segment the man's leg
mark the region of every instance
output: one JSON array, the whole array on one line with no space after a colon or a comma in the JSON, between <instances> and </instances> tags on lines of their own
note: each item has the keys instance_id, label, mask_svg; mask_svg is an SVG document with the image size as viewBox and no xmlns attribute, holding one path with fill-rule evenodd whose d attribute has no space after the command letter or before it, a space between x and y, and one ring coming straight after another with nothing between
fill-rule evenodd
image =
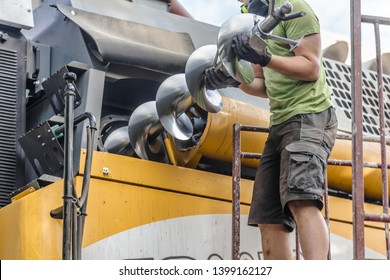
<instances>
[{"instance_id":1,"label":"man's leg","mask_svg":"<svg viewBox=\"0 0 390 280\"><path fill-rule=\"evenodd\" d=\"M314 201L305 200L288 202L288 206L293 215L297 225L303 255L305 260L326 260L328 255L329 245L329 235L327 226L322 214Z\"/></svg>"},{"instance_id":2,"label":"man's leg","mask_svg":"<svg viewBox=\"0 0 390 280\"><path fill-rule=\"evenodd\" d=\"M290 237L289 233L295 228L295 223L291 216L287 216L283 211L279 189L280 173L280 154L279 149L280 143L274 141L280 139L279 135L286 135L286 131L288 132L292 130L292 126L288 126L285 130L283 125L276 125L271 130L264 148L261 159L260 166L257 171L255 181L250 212L248 222L249 225L256 225L260 228L263 253L264 259L268 260L275 259L280 260L284 259L291 260L293 254ZM300 123L293 120L293 126L299 127Z\"/></svg>"},{"instance_id":3,"label":"man's leg","mask_svg":"<svg viewBox=\"0 0 390 280\"><path fill-rule=\"evenodd\" d=\"M261 237L263 253L265 260L292 260L292 250L289 236L289 232L285 225L279 224L260 224L259 226L261 233Z\"/></svg>"},{"instance_id":4,"label":"man's leg","mask_svg":"<svg viewBox=\"0 0 390 280\"><path fill-rule=\"evenodd\" d=\"M322 199L324 192L324 180L326 169L326 162L335 140L337 129L337 119L334 108L329 109L319 113L301 115L300 122L300 128L296 130L291 130L294 135L295 141L289 142L290 137L285 137L284 148L281 152L281 200L285 208L288 207L293 216L297 226L300 238L303 254L305 259L326 259L329 251L329 236L327 226L320 210L323 204Z\"/></svg>"}]
</instances>

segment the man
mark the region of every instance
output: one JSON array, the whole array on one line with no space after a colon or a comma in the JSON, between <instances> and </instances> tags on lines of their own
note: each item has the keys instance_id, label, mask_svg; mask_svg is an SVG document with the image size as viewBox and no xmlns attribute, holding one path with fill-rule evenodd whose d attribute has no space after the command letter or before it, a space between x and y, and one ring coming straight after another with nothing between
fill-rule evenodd
<instances>
[{"instance_id":1,"label":"man","mask_svg":"<svg viewBox=\"0 0 390 280\"><path fill-rule=\"evenodd\" d=\"M329 238L327 226L321 213L323 205L324 181L327 159L334 144L337 128L337 119L330 99L331 91L327 85L321 58L321 43L319 22L313 11L304 0L290 0L294 12L304 11L306 16L282 22L273 30L273 34L295 40L304 37L297 48L290 52L290 46L273 40L261 41L255 50L250 46L248 33L234 37L232 47L239 59L247 60L253 64L256 79L250 84L240 84L213 68L206 70L205 81L207 87L212 89L230 86L237 86L248 94L268 98L271 112L270 131L256 175L248 224L260 227L264 259L292 259L293 255L289 235L296 225L298 230L304 259L326 259L329 248ZM248 0L242 2L249 13L265 16L268 10L268 0ZM276 0L276 7L280 6L285 0Z\"/></svg>"}]
</instances>

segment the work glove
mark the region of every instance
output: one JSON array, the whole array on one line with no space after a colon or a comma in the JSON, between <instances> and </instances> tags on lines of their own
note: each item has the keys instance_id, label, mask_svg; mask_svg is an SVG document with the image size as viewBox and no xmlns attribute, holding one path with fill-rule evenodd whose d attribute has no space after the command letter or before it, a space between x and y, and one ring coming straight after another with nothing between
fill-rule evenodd
<instances>
[{"instance_id":1,"label":"work glove","mask_svg":"<svg viewBox=\"0 0 390 280\"><path fill-rule=\"evenodd\" d=\"M239 59L245 60L254 64L258 64L263 67L267 66L270 61L272 56L270 52L269 52L267 48L267 44L264 40L257 36L257 43L253 49L249 43L250 37L247 33L243 33L232 38L232 47L234 51Z\"/></svg>"},{"instance_id":2,"label":"work glove","mask_svg":"<svg viewBox=\"0 0 390 280\"><path fill-rule=\"evenodd\" d=\"M233 78L227 73L226 73L222 70L213 66L211 67L210 67L205 70L204 83L207 89L212 90L229 87L237 87L241 84Z\"/></svg>"}]
</instances>

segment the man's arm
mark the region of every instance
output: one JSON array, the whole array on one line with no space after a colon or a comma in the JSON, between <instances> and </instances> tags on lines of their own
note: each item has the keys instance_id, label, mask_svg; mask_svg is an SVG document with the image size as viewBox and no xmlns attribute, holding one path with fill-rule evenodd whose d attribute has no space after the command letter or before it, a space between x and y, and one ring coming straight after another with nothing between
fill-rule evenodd
<instances>
[{"instance_id":1,"label":"man's arm","mask_svg":"<svg viewBox=\"0 0 390 280\"><path fill-rule=\"evenodd\" d=\"M266 90L264 78L263 71L261 66L256 64L252 64L253 69L255 78L253 82L249 84L246 84L242 83L239 87L241 90L248 94L264 98L268 98L267 93L266 95Z\"/></svg>"},{"instance_id":2,"label":"man's arm","mask_svg":"<svg viewBox=\"0 0 390 280\"><path fill-rule=\"evenodd\" d=\"M268 67L280 73L293 79L305 81L314 81L318 79L320 75L321 63L321 39L320 34L313 34L304 37L300 44L294 51L295 56L289 57L285 57L273 55L270 61L267 66Z\"/></svg>"}]
</instances>

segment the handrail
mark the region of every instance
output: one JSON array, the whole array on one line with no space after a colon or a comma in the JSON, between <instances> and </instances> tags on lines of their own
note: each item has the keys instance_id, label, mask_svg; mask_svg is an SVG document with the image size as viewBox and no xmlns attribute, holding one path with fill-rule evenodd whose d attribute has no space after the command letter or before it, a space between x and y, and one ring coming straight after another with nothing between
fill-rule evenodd
<instances>
[{"instance_id":1,"label":"handrail","mask_svg":"<svg viewBox=\"0 0 390 280\"><path fill-rule=\"evenodd\" d=\"M352 128L356 128L356 132L353 136L354 145L353 150L355 164L353 165L354 177L353 207L354 211L353 223L354 229L353 233L354 239L354 259L365 259L364 244L364 221L385 222L386 256L390 260L390 248L389 225L390 220L389 209L389 197L388 174L389 164L387 164L386 151L386 147L387 141L385 133L384 95L383 88L383 74L381 48L380 25L390 25L390 18L362 15L361 12L361 1L351 0L351 28L352 54L352 81L353 87L352 91L353 105L354 103ZM362 157L363 153L361 136L363 123L362 118L362 83L361 74L362 70L361 53L361 23L369 23L374 25L376 50L377 74L377 85L379 104L380 137L381 151L381 162L377 167L381 168L382 180L382 192L383 214L364 213L364 189Z\"/></svg>"},{"instance_id":2,"label":"handrail","mask_svg":"<svg viewBox=\"0 0 390 280\"><path fill-rule=\"evenodd\" d=\"M232 195L232 260L240 260L240 190L241 168L241 158L252 159L261 159L262 154L260 153L241 152L240 145L241 147L241 141L240 132L242 131L268 133L269 128L237 124L233 124L233 147L232 170L232 178L233 182ZM300 259L298 233L296 229L296 259ZM327 218L326 223L329 224L329 216L327 211L325 215ZM326 191L326 195L325 204L328 200ZM326 211L329 207L325 207Z\"/></svg>"},{"instance_id":3,"label":"handrail","mask_svg":"<svg viewBox=\"0 0 390 280\"><path fill-rule=\"evenodd\" d=\"M233 147L232 170L232 179L233 183L232 192L232 259L237 261L240 257L240 190L241 168L241 158L252 159L261 159L261 153L241 152L241 137L240 135L241 131L267 133L269 132L269 128L255 126L251 126L238 124L233 124ZM381 214L365 213L363 217L366 221L383 222L390 223L390 215L385 213ZM325 178L324 207L324 217L329 229L330 229L329 201L327 177ZM328 165L345 166L353 166L353 160L346 160L328 159ZM362 162L362 167L373 168L383 168L390 169L390 164L384 165L380 163L370 162ZM298 231L296 231L296 259L300 258L299 250ZM343 134L337 134L336 139L346 140L347 139L352 140L352 137L347 137ZM380 141L371 137L362 137L363 140L378 142ZM330 246L329 248L328 259L331 259Z\"/></svg>"}]
</instances>

